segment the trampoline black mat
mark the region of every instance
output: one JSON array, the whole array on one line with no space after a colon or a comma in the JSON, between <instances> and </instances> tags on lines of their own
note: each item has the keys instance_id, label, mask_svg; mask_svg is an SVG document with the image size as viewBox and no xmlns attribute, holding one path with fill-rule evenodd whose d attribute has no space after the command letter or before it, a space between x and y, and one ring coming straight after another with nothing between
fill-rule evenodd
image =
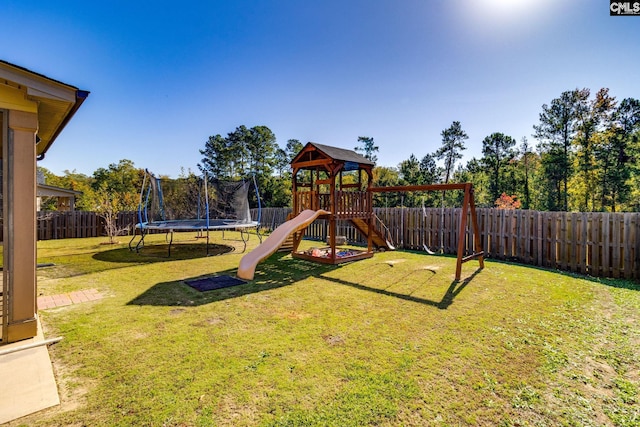
<instances>
[{"instance_id":1,"label":"trampoline black mat","mask_svg":"<svg viewBox=\"0 0 640 427\"><path fill-rule=\"evenodd\" d=\"M185 281L186 284L195 289L201 292L208 291L230 287L247 283L240 279L226 275L222 276L218 276L199 279Z\"/></svg>"}]
</instances>

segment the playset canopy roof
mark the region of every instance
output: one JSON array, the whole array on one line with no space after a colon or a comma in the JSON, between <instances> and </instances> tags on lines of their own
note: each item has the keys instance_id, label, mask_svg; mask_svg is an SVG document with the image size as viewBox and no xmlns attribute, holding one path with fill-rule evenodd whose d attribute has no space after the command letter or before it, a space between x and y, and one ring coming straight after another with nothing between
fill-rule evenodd
<instances>
[{"instance_id":1,"label":"playset canopy roof","mask_svg":"<svg viewBox=\"0 0 640 427\"><path fill-rule=\"evenodd\" d=\"M292 161L291 164L294 169L300 169L315 168L320 166L324 166L332 164L342 164L345 170L354 170L359 168L366 169L371 169L375 164L370 160L352 150L329 146L312 142L308 142L304 147Z\"/></svg>"}]
</instances>

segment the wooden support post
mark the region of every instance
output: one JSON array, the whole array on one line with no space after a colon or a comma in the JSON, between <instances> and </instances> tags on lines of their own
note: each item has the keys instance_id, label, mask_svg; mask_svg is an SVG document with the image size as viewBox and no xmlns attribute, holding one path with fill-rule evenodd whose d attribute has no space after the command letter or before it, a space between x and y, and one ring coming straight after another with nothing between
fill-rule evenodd
<instances>
[{"instance_id":1,"label":"wooden support post","mask_svg":"<svg viewBox=\"0 0 640 427\"><path fill-rule=\"evenodd\" d=\"M477 219L473 189L472 183L466 183L464 190L464 198L460 222L458 241L455 280L459 281L461 276L461 268L463 263L478 257L479 264L479 268L484 268L484 254L482 248ZM473 253L468 256L464 257L465 239L465 235L467 227L468 217L471 216L471 225L474 236L474 242Z\"/></svg>"},{"instance_id":2,"label":"wooden support post","mask_svg":"<svg viewBox=\"0 0 640 427\"><path fill-rule=\"evenodd\" d=\"M457 257L455 275L455 280L459 282L461 275L461 269L463 261L465 242L465 233L467 225L467 218L470 201L470 184L465 185L463 205L461 215L459 232L457 250Z\"/></svg>"},{"instance_id":3,"label":"wooden support post","mask_svg":"<svg viewBox=\"0 0 640 427\"><path fill-rule=\"evenodd\" d=\"M3 224L4 248L3 283L7 291L5 298L9 295L7 311L7 324L6 337L8 343L34 337L37 331L36 312L37 308L36 255L36 135L38 128L38 118L36 113L11 110L8 115L8 137L3 143L3 202L4 220Z\"/></svg>"},{"instance_id":4,"label":"wooden support post","mask_svg":"<svg viewBox=\"0 0 640 427\"><path fill-rule=\"evenodd\" d=\"M368 233L367 240L368 243L367 250L370 253L374 252L373 251L373 229L374 225L372 216L370 216L367 220Z\"/></svg>"},{"instance_id":5,"label":"wooden support post","mask_svg":"<svg viewBox=\"0 0 640 427\"><path fill-rule=\"evenodd\" d=\"M337 201L337 195L338 191L335 189L336 185L336 176L333 172L331 177L330 198L330 209L329 209L331 213L329 221L329 239L331 251L331 255L330 259L334 265L336 262L336 227Z\"/></svg>"},{"instance_id":6,"label":"wooden support post","mask_svg":"<svg viewBox=\"0 0 640 427\"><path fill-rule=\"evenodd\" d=\"M475 203L474 190L472 185L469 190L470 194L470 212L473 230L474 238L474 251L478 258L479 264L479 268L484 269L484 254L477 217Z\"/></svg>"},{"instance_id":7,"label":"wooden support post","mask_svg":"<svg viewBox=\"0 0 640 427\"><path fill-rule=\"evenodd\" d=\"M294 233L292 237L293 237L293 241L292 252L297 252L299 246L305 233L306 229L302 230Z\"/></svg>"},{"instance_id":8,"label":"wooden support post","mask_svg":"<svg viewBox=\"0 0 640 427\"><path fill-rule=\"evenodd\" d=\"M293 208L292 212L293 216L297 215L299 213L298 198L297 181L297 177L298 169L294 167L292 170L292 191L293 205L292 203Z\"/></svg>"}]
</instances>

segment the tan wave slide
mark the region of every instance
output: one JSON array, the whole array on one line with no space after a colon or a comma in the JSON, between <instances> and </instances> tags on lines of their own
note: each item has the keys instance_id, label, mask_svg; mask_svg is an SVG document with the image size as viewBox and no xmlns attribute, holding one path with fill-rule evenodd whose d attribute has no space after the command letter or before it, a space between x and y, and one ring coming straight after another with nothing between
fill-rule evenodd
<instances>
[{"instance_id":1,"label":"tan wave slide","mask_svg":"<svg viewBox=\"0 0 640 427\"><path fill-rule=\"evenodd\" d=\"M243 256L240 262L237 273L237 277L246 280L253 280L256 266L259 263L270 256L279 249L289 236L309 226L318 216L331 214L324 210L303 210L300 214L276 228L262 243L250 252Z\"/></svg>"}]
</instances>

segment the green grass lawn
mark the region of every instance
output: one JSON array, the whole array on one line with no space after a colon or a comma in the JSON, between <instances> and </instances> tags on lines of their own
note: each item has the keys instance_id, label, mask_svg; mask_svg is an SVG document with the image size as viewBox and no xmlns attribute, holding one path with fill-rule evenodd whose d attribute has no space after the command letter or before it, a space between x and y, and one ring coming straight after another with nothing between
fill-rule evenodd
<instances>
[{"instance_id":1,"label":"green grass lawn","mask_svg":"<svg viewBox=\"0 0 640 427\"><path fill-rule=\"evenodd\" d=\"M183 234L171 260L166 258L163 236L153 236L160 246L145 248L141 254L130 253L125 245L101 245L105 239L83 239L39 242L37 261L56 265L38 270L39 294L46 295L94 288L105 294L105 299L39 312L47 337L65 337L50 349L63 404L13 423L26 425L273 426L419 426L427 425L570 426L640 426L640 287L634 282L592 279L488 260L482 272L473 260L463 266L463 281L454 282L455 258L400 251L376 254L374 258L338 266L326 266L293 259L278 253L257 268L256 280L236 287L201 293L185 285L182 280L218 274L234 275L242 254L234 252L208 257L193 235ZM221 253L227 245L241 247L237 241L220 239L215 237ZM250 249L257 244L255 236L249 242Z\"/></svg>"}]
</instances>

